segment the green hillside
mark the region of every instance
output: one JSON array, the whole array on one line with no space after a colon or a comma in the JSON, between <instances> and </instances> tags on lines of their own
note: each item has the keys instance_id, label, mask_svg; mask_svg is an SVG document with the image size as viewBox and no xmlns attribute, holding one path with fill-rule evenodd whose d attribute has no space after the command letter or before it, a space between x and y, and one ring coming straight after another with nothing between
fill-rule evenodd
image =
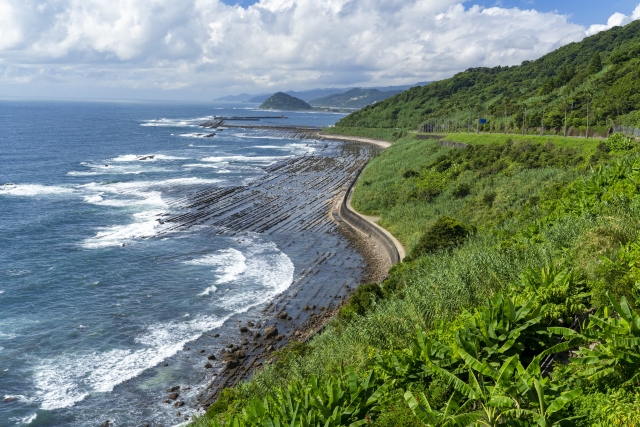
<instances>
[{"instance_id":1,"label":"green hillside","mask_svg":"<svg viewBox=\"0 0 640 427\"><path fill-rule=\"evenodd\" d=\"M475 126L478 115L489 120L481 130L503 129L506 108L508 129L521 130L524 106L527 110L525 125L530 132L542 126L543 109L545 129L562 130L566 105L568 127L580 128L586 126L587 106L589 102L591 126L605 127L613 123L640 127L640 20L622 27L617 27L565 46L534 61L525 61L519 66L487 68L473 68L457 74L451 78L420 87L416 87L345 117L335 126L342 127L394 128L415 129L428 118L448 118L450 123L460 124L460 128L466 128L468 117Z\"/></svg>"},{"instance_id":2,"label":"green hillside","mask_svg":"<svg viewBox=\"0 0 640 427\"><path fill-rule=\"evenodd\" d=\"M371 104L382 101L402 92L401 90L383 91L375 89L366 89L354 88L344 93L331 95L315 99L310 101L310 104L315 107L361 108Z\"/></svg>"},{"instance_id":3,"label":"green hillside","mask_svg":"<svg viewBox=\"0 0 640 427\"><path fill-rule=\"evenodd\" d=\"M290 110L309 110L312 108L309 104L304 101L300 99L286 94L282 92L278 92L270 97L260 105L259 109L263 109Z\"/></svg>"}]
</instances>

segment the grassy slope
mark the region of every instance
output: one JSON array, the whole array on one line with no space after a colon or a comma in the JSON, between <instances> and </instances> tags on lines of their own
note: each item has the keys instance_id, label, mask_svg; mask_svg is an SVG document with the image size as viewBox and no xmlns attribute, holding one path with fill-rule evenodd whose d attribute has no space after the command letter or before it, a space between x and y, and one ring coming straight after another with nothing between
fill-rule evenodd
<instances>
[{"instance_id":1,"label":"grassy slope","mask_svg":"<svg viewBox=\"0 0 640 427\"><path fill-rule=\"evenodd\" d=\"M395 142L405 133L403 131L392 129L370 128L346 128L328 127L323 129L322 133L337 135L358 136L370 138L381 139L386 141Z\"/></svg>"},{"instance_id":2,"label":"grassy slope","mask_svg":"<svg viewBox=\"0 0 640 427\"><path fill-rule=\"evenodd\" d=\"M520 66L470 69L455 76L426 86L413 88L379 103L367 107L342 119L336 126L343 127L396 128L415 129L428 117L459 117L460 123L466 123L469 109L473 120L477 118L476 105L481 105L482 116L490 115L494 108L495 124L501 127L505 101L509 104L509 128L521 127L522 105L528 105L527 128L540 127L542 116L542 105L546 108L545 127L560 129L564 116L563 100L574 102L574 109L569 111L569 126L585 126L587 89L594 91L591 106L591 125L606 126L609 118L625 117L619 119L629 125L639 126L637 114L626 114L640 109L640 20L623 27L617 27L587 38L579 43L571 43L534 61L526 61ZM600 55L601 67L591 66L595 53Z\"/></svg>"},{"instance_id":3,"label":"grassy slope","mask_svg":"<svg viewBox=\"0 0 640 427\"><path fill-rule=\"evenodd\" d=\"M441 321L456 319L461 309L474 307L497 291L517 288L522 274L530 268L539 269L547 265L565 265L575 268L582 283L593 291L592 304L602 305L606 288L631 297L628 281L620 271L602 271L600 256L607 255L615 262L620 244L638 239L637 212L631 208L637 194L624 202L608 202L606 215L594 215L592 208L584 207L582 212L568 211L562 201L581 193L578 187L567 193L566 189L583 181L580 176L591 176L590 166L611 161L619 154L582 147L540 149L541 145L511 144L491 145L481 138L476 140L478 148L461 150L438 146L435 141L423 141L408 137L400 140L372 161L365 170L354 194L354 204L360 211L382 215L382 224L398 235L410 248L438 217L445 214L478 227L478 231L463 245L451 250L431 253L395 267L382 288L389 292L360 315L351 316L349 321L335 321L309 344L292 346L251 380L225 392L219 403L211 408L206 418L224 420L246 408L250 399L271 396L279 387L317 375L322 382L341 375L347 365L360 373L376 365L376 355L411 347L418 329L430 330ZM421 425L405 405L397 402L373 417L377 426ZM610 401L603 385L594 388L571 411L592 412L592 419L602 413L602 404ZM426 384L414 381L390 392L390 396L400 397L404 388L423 390ZM437 383L426 383L428 396L437 396ZM616 183L613 194L626 191ZM197 425L209 425L205 418ZM504 167L496 169L494 165L501 162Z\"/></svg>"}]
</instances>

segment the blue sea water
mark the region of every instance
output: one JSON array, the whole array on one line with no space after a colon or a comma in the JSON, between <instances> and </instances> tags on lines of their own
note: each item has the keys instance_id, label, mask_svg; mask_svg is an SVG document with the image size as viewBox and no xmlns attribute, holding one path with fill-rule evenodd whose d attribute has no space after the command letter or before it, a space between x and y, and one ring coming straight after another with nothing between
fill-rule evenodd
<instances>
[{"instance_id":1,"label":"blue sea water","mask_svg":"<svg viewBox=\"0 0 640 427\"><path fill-rule=\"evenodd\" d=\"M141 420L150 420L156 425L170 425L167 413L152 402L159 391L185 374L178 369L153 370L193 340L218 328L234 315L270 299L291 285L294 268L292 260L264 236L252 233L239 240L197 229L153 238L162 213L168 211L172 200L201 187L243 184L264 174L263 166L313 150L304 141L263 136L251 130L227 129L208 139L198 124L212 115L265 115L250 104L0 100L0 426L91 426L111 418L118 425L138 425ZM343 115L317 112L286 113L289 119L264 120L258 124L298 124L324 126L332 124Z\"/></svg>"}]
</instances>

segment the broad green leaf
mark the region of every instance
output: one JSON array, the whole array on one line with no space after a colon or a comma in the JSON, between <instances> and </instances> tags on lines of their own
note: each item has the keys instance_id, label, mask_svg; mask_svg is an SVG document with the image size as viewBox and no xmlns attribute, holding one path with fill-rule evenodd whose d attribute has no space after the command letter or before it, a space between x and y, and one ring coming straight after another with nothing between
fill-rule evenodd
<instances>
[{"instance_id":1,"label":"broad green leaf","mask_svg":"<svg viewBox=\"0 0 640 427\"><path fill-rule=\"evenodd\" d=\"M582 389L578 388L570 391L564 392L550 404L546 411L546 413L550 415L558 411L570 403L582 394Z\"/></svg>"}]
</instances>

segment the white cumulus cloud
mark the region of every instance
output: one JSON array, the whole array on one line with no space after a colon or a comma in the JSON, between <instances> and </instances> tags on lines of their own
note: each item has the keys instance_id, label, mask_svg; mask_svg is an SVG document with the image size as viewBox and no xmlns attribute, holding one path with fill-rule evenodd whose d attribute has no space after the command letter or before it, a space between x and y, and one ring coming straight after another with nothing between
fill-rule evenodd
<instances>
[{"instance_id":1,"label":"white cumulus cloud","mask_svg":"<svg viewBox=\"0 0 640 427\"><path fill-rule=\"evenodd\" d=\"M610 29L616 26L623 26L633 21L640 19L640 3L633 12L628 16L621 13L617 12L610 16L606 24L595 24L590 26L587 31L587 35L592 35L602 31Z\"/></svg>"},{"instance_id":2,"label":"white cumulus cloud","mask_svg":"<svg viewBox=\"0 0 640 427\"><path fill-rule=\"evenodd\" d=\"M443 78L470 67L518 64L524 60L534 59L566 43L580 40L587 35L640 18L640 4L630 16L615 13L606 24L587 28L571 23L565 15L514 8L466 6L459 0L263 0L247 8L227 5L218 0L0 0L0 87L13 87L14 92L31 87L56 88L65 94L89 87L113 88L115 93L132 90L173 90L186 96L208 97L245 90L300 89L329 85L370 85L403 84Z\"/></svg>"}]
</instances>

